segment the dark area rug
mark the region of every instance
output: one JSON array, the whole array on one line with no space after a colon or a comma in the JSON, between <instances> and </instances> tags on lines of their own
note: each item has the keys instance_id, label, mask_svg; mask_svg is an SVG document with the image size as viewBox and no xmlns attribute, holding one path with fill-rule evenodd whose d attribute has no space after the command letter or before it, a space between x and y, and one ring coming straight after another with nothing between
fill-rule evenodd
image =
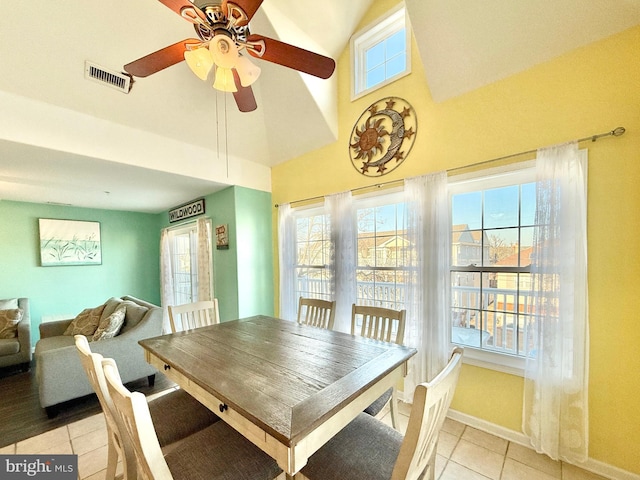
<instances>
[{"instance_id":1,"label":"dark area rug","mask_svg":"<svg viewBox=\"0 0 640 480\"><path fill-rule=\"evenodd\" d=\"M59 404L56 417L49 419L44 409L40 407L34 368L29 372L22 372L18 369L5 368L0 370L0 448L102 412L96 394L94 394ZM155 394L176 385L158 372L153 387L149 387L146 377L126 385L131 391L140 391L146 395Z\"/></svg>"}]
</instances>

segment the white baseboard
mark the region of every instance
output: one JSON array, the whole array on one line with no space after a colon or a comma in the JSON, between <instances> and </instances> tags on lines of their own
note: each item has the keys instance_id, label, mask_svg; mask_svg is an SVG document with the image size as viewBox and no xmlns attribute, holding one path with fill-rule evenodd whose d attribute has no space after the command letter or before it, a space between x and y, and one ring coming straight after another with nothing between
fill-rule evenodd
<instances>
[{"instance_id":1,"label":"white baseboard","mask_svg":"<svg viewBox=\"0 0 640 480\"><path fill-rule=\"evenodd\" d=\"M477 429L526 447L531 448L529 440L523 433L506 428L455 410L450 409L448 413L448 417L454 420ZM640 480L640 475L622 469L594 459L588 459L585 463L576 465L580 468L613 480Z\"/></svg>"}]
</instances>

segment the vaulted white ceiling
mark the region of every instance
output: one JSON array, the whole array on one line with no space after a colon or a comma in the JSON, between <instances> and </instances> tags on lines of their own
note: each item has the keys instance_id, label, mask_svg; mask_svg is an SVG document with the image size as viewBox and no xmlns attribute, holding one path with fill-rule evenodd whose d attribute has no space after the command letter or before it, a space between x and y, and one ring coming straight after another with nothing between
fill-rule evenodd
<instances>
[{"instance_id":1,"label":"vaulted white ceiling","mask_svg":"<svg viewBox=\"0 0 640 480\"><path fill-rule=\"evenodd\" d=\"M252 113L238 113L232 97L215 91L181 63L135 83L127 95L84 78L85 59L119 72L126 63L179 40L195 36L191 25L156 0L65 1L33 0L27 4L0 1L0 199L137 211L158 212L232 184L270 191L270 167L335 141L337 120L337 77L321 80L257 59L263 74L253 87L259 109ZM640 0L532 0L525 2L509 0L405 0L431 95L440 102L523 70L575 48L640 23ZM373 0L265 0L251 22L251 30L337 59Z\"/></svg>"}]
</instances>

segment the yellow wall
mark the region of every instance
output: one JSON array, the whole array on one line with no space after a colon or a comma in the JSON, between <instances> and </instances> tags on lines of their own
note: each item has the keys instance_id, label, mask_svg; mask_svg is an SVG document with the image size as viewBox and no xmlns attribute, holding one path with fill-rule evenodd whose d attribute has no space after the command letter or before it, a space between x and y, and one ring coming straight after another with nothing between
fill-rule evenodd
<instances>
[{"instance_id":1,"label":"yellow wall","mask_svg":"<svg viewBox=\"0 0 640 480\"><path fill-rule=\"evenodd\" d=\"M411 75L352 103L349 97L349 51L345 51L338 61L339 91L339 137L336 143L274 167L272 171L272 191L276 204L451 168L607 131L619 126L627 128L626 135L582 144L589 149L588 229L591 345L590 364L590 457L634 473L640 473L640 318L637 307L640 279L640 113L640 26L580 49L524 72L442 103L434 103L430 96L423 67L414 53ZM387 96L402 97L411 103L418 115L418 135L410 155L399 168L382 178L374 179L360 175L351 164L348 153L349 136L354 122L369 105ZM520 430L522 401L522 378L465 365L453 405L455 409L514 430ZM378 0L361 24L369 24L395 4L396 0ZM277 232L277 212L274 208L274 231Z\"/></svg>"}]
</instances>

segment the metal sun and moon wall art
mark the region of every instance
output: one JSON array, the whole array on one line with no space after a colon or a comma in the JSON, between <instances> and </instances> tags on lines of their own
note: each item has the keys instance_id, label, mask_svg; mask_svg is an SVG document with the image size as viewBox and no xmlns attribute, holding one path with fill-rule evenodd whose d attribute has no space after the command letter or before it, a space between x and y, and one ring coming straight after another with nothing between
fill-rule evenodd
<instances>
[{"instance_id":1,"label":"metal sun and moon wall art","mask_svg":"<svg viewBox=\"0 0 640 480\"><path fill-rule=\"evenodd\" d=\"M349 153L353 166L363 175L372 177L381 176L391 172L401 164L408 155L415 141L417 130L417 118L414 110L408 102L398 97L389 97L377 101L365 110L355 123L350 138Z\"/></svg>"}]
</instances>

